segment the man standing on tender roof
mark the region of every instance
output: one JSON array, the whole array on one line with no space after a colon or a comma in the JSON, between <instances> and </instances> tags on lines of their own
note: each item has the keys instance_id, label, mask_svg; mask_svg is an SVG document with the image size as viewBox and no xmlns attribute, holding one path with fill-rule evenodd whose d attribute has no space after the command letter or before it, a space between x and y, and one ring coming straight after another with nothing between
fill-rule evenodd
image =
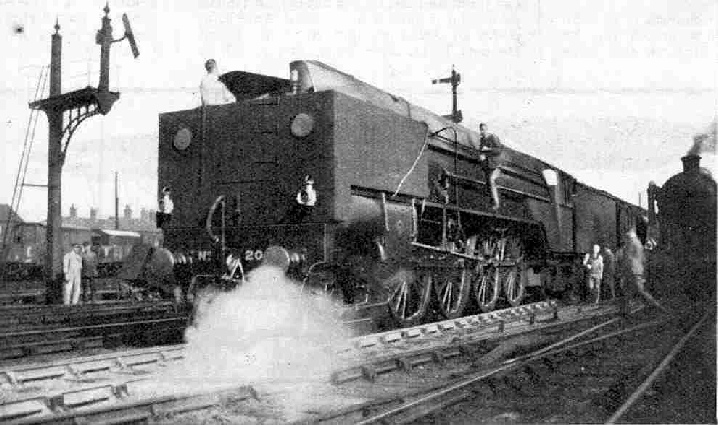
<instances>
[{"instance_id":1,"label":"man standing on tender roof","mask_svg":"<svg viewBox=\"0 0 718 425\"><path fill-rule=\"evenodd\" d=\"M200 88L202 105L221 105L234 102L235 100L234 96L229 91L225 85L219 80L219 73L215 59L210 59L205 62L205 67L207 74L201 79Z\"/></svg>"}]
</instances>

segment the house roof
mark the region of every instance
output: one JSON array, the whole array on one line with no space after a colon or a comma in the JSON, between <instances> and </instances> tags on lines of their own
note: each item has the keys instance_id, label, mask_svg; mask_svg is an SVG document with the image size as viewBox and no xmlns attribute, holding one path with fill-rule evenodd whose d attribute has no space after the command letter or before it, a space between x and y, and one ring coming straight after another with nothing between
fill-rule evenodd
<instances>
[{"instance_id":1,"label":"house roof","mask_svg":"<svg viewBox=\"0 0 718 425\"><path fill-rule=\"evenodd\" d=\"M62 227L73 226L97 229L114 229L115 225L114 217L106 218L98 218L94 219L86 217L72 217L64 216L62 219ZM121 230L139 232L158 232L154 220L134 218L128 219L122 216L119 221Z\"/></svg>"},{"instance_id":2,"label":"house roof","mask_svg":"<svg viewBox=\"0 0 718 425\"><path fill-rule=\"evenodd\" d=\"M101 233L105 234L109 236L113 236L134 237L138 238L142 235L136 232L119 230L107 229L95 229L95 231Z\"/></svg>"}]
</instances>

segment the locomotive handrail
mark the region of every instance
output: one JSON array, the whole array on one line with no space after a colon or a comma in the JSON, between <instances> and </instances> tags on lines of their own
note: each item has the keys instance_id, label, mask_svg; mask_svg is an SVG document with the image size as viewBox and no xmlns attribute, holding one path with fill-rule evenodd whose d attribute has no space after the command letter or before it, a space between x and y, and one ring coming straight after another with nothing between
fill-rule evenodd
<instances>
[{"instance_id":1,"label":"locomotive handrail","mask_svg":"<svg viewBox=\"0 0 718 425\"><path fill-rule=\"evenodd\" d=\"M206 220L206 229L212 241L216 243L221 241L221 250L224 255L225 249L225 211L226 203L224 199L225 195L221 195L216 198L214 202L210 208ZM221 238L214 234L212 230L212 219L214 215L215 211L217 207L221 202L222 206L222 211L221 234Z\"/></svg>"},{"instance_id":2,"label":"locomotive handrail","mask_svg":"<svg viewBox=\"0 0 718 425\"><path fill-rule=\"evenodd\" d=\"M312 273L314 268L324 265L326 265L333 266L330 262L322 260L321 260L312 264L307 270L306 274L303 279L303 281L307 279L310 273Z\"/></svg>"},{"instance_id":3,"label":"locomotive handrail","mask_svg":"<svg viewBox=\"0 0 718 425\"><path fill-rule=\"evenodd\" d=\"M545 202L549 203L553 202L549 198L522 191L505 186L501 185L497 185L498 189L507 191L522 195L523 196L529 197ZM452 173L448 171L446 172L451 178L458 179L473 183L479 185L486 185L486 183L480 181L466 176ZM562 207L573 208L569 205L561 204Z\"/></svg>"},{"instance_id":4,"label":"locomotive handrail","mask_svg":"<svg viewBox=\"0 0 718 425\"><path fill-rule=\"evenodd\" d=\"M492 265L500 267L510 267L518 265L522 261L523 257L515 260L501 260L480 258L482 256L470 255L449 250L445 248L442 248L417 242L411 242L411 245L420 248L431 250L433 251L460 257L478 262L484 265Z\"/></svg>"},{"instance_id":5,"label":"locomotive handrail","mask_svg":"<svg viewBox=\"0 0 718 425\"><path fill-rule=\"evenodd\" d=\"M489 217L507 220L514 222L535 225L542 225L539 221L535 220L519 218L510 216L503 215L491 212L486 212L458 207L459 206L450 205L429 201L424 201L425 205L428 207L442 208L444 207L448 210L457 211L468 214L473 215Z\"/></svg>"},{"instance_id":6,"label":"locomotive handrail","mask_svg":"<svg viewBox=\"0 0 718 425\"><path fill-rule=\"evenodd\" d=\"M529 168L509 159L507 162L499 166L502 172L519 177L537 185L545 188L546 184L542 177L541 173L534 169ZM475 154L476 149L475 148L459 144L459 148L456 152L456 155L462 159L474 163L478 163L479 162ZM438 135L433 138L442 142L447 145L451 144L452 148L448 148L445 146L431 145L435 149L440 149L453 152L453 140L440 135Z\"/></svg>"}]
</instances>

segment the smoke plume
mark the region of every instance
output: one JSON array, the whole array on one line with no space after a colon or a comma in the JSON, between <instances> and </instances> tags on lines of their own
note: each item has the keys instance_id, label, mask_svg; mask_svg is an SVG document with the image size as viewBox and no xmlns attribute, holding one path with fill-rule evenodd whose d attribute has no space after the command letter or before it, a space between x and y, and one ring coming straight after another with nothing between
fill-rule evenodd
<instances>
[{"instance_id":1,"label":"smoke plume","mask_svg":"<svg viewBox=\"0 0 718 425\"><path fill-rule=\"evenodd\" d=\"M686 155L700 155L706 153L716 154L716 141L718 130L718 123L715 119L705 132L694 135L694 143Z\"/></svg>"},{"instance_id":2,"label":"smoke plume","mask_svg":"<svg viewBox=\"0 0 718 425\"><path fill-rule=\"evenodd\" d=\"M251 386L261 394L269 394L287 420L295 420L327 391L330 373L341 365L333 352L350 337L350 331L340 323L338 306L328 299L302 293L298 284L287 279L280 269L263 266L250 272L246 283L230 293L221 293L204 305L194 326L188 329L186 336L187 346L185 359L179 367L168 370L166 374L176 391L188 385L194 391L209 390L246 385Z\"/></svg>"}]
</instances>

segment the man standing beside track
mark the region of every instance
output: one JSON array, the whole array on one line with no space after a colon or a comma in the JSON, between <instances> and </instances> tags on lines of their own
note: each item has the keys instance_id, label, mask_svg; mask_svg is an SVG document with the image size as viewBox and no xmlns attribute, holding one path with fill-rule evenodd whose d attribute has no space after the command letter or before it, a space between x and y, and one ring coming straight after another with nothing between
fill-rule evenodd
<instances>
[{"instance_id":1,"label":"man standing beside track","mask_svg":"<svg viewBox=\"0 0 718 425\"><path fill-rule=\"evenodd\" d=\"M93 298L93 290L94 280L97 276L98 272L98 258L96 253L92 249L92 247L88 241L83 244L83 253L82 255L83 263L82 267L83 283L82 293L84 302L90 302Z\"/></svg>"},{"instance_id":2,"label":"man standing beside track","mask_svg":"<svg viewBox=\"0 0 718 425\"><path fill-rule=\"evenodd\" d=\"M615 277L616 262L616 258L614 254L609 247L604 247L604 251L603 255L604 261L604 270L602 283L602 287L610 289L611 299L616 299L615 283L616 275Z\"/></svg>"},{"instance_id":3,"label":"man standing beside track","mask_svg":"<svg viewBox=\"0 0 718 425\"><path fill-rule=\"evenodd\" d=\"M595 292L595 305L600 302L601 283L603 276L603 271L604 267L603 258L601 254L599 245L594 244L592 254L586 254L583 263L588 270L588 276L587 280L589 295Z\"/></svg>"},{"instance_id":4,"label":"man standing beside track","mask_svg":"<svg viewBox=\"0 0 718 425\"><path fill-rule=\"evenodd\" d=\"M619 251L617 256L618 270L622 283L623 295L621 303L621 312L627 315L629 299L635 290L645 299L651 304L665 313L670 314L669 310L662 306L645 288L645 255L643 246L637 236L635 229L631 229L626 233L627 239L625 245Z\"/></svg>"},{"instance_id":5,"label":"man standing beside track","mask_svg":"<svg viewBox=\"0 0 718 425\"><path fill-rule=\"evenodd\" d=\"M64 286L63 300L65 305L78 304L81 291L82 266L81 245L78 243L73 245L72 250L64 255L63 262L63 269L65 281Z\"/></svg>"}]
</instances>

